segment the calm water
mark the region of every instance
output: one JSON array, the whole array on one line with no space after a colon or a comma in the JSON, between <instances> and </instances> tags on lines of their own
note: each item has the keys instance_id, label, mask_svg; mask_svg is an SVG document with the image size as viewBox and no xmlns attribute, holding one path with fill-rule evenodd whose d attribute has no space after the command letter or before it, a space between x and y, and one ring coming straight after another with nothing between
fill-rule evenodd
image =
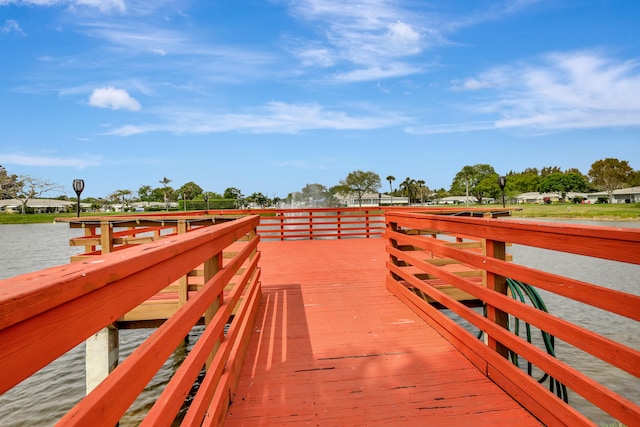
<instances>
[{"instance_id":1,"label":"calm water","mask_svg":"<svg viewBox=\"0 0 640 427\"><path fill-rule=\"evenodd\" d=\"M51 426L84 396L84 344L82 344L0 397L0 426ZM65 224L30 224L26 225L0 225L0 279L67 263L71 255L82 251L68 246L69 239L83 234L80 230L72 230ZM508 251L514 255L514 262L630 293L640 295L640 266L589 259L583 257L514 245ZM541 291L544 300L551 313L640 350L640 328L635 322L591 308L587 311L581 304ZM590 356L561 342L556 342L557 357L607 385L633 402L640 402L640 380L601 363ZM137 425L139 414L149 407L174 370L187 348L178 350L153 380L145 393L121 422L120 426ZM126 357L143 340L152 332L147 330L125 331L120 332L122 358ZM573 393L570 393L570 403L599 424L611 423L611 419ZM640 228L640 221L625 222L564 221L568 222ZM197 339L195 330L191 342Z\"/></svg>"}]
</instances>

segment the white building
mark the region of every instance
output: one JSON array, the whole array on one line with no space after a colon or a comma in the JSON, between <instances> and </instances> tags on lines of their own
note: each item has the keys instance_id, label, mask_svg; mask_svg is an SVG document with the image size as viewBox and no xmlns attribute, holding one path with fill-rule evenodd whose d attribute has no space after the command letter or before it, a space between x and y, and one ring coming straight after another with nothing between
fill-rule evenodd
<instances>
[{"instance_id":1,"label":"white building","mask_svg":"<svg viewBox=\"0 0 640 427\"><path fill-rule=\"evenodd\" d=\"M360 206L364 207L381 206L405 206L409 204L408 198L403 196L393 196L382 193L364 193L361 202L354 194L346 195L337 195L336 197L340 202L342 204L348 207L358 207Z\"/></svg>"},{"instance_id":2,"label":"white building","mask_svg":"<svg viewBox=\"0 0 640 427\"><path fill-rule=\"evenodd\" d=\"M75 211L77 202L75 201L63 200L47 199L29 199L25 205L30 209L32 209L34 213L63 213ZM20 213L22 209L22 201L17 199L0 199L0 212L13 213ZM91 205L87 203L80 203L81 211L86 212L91 208Z\"/></svg>"},{"instance_id":3,"label":"white building","mask_svg":"<svg viewBox=\"0 0 640 427\"><path fill-rule=\"evenodd\" d=\"M640 202L640 187L636 186L637 187L631 187L615 190L613 192L613 199L610 203L636 203ZM586 195L589 203L596 203L599 199L603 199L609 201L609 193L605 191L601 191L603 192L590 193Z\"/></svg>"},{"instance_id":4,"label":"white building","mask_svg":"<svg viewBox=\"0 0 640 427\"><path fill-rule=\"evenodd\" d=\"M545 199L549 200L549 202L560 202L560 195L557 193L549 193L531 192L526 193L522 193L516 196L516 200L518 204L541 204L545 203ZM565 201L570 201L575 198L579 198L586 199L588 195L587 193L568 192L566 195Z\"/></svg>"}]
</instances>

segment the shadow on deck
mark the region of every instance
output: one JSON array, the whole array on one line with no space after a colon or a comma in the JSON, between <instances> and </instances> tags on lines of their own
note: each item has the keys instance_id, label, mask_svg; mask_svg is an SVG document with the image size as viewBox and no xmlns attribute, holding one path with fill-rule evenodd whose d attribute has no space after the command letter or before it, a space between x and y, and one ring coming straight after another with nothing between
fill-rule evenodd
<instances>
[{"instance_id":1,"label":"shadow on deck","mask_svg":"<svg viewBox=\"0 0 640 427\"><path fill-rule=\"evenodd\" d=\"M263 298L240 377L240 381L225 421L225 426L248 425L455 425L541 425L536 419L477 369L447 341L385 288L385 259L385 239L353 239L348 240L261 242Z\"/></svg>"}]
</instances>

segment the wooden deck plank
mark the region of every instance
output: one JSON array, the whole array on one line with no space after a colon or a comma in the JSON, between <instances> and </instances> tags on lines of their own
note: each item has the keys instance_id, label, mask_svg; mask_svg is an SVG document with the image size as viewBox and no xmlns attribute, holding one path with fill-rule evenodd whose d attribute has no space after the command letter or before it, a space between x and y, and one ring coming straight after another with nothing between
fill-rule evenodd
<instances>
[{"instance_id":1,"label":"wooden deck plank","mask_svg":"<svg viewBox=\"0 0 640 427\"><path fill-rule=\"evenodd\" d=\"M225 421L225 426L308 425L336 426L341 425L492 425L541 425L538 421L475 368L464 356L394 296L385 289L385 241L381 239L354 239L349 240L261 242L263 303L256 322L238 386Z\"/></svg>"}]
</instances>

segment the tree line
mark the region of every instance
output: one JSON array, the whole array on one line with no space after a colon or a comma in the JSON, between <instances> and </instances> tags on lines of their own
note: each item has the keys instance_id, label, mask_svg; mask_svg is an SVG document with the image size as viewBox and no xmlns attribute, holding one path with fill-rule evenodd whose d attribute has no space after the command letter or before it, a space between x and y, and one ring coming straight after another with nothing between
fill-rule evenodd
<instances>
[{"instance_id":1,"label":"tree line","mask_svg":"<svg viewBox=\"0 0 640 427\"><path fill-rule=\"evenodd\" d=\"M167 210L177 202L179 209L216 209L277 206L281 203L323 207L340 205L339 195L352 196L361 202L364 195L381 192L382 180L376 172L356 170L350 173L336 185L330 187L317 183L306 184L302 189L288 194L286 198L269 197L258 191L246 197L239 188L229 187L221 193L206 191L194 182L189 182L176 189L170 185L172 180L166 177L158 181L159 186L143 185L136 191L128 189L119 189L101 199L85 198L82 202L91 203L96 210L107 204L119 204L128 210L133 202L155 202ZM558 167L528 168L521 172L509 171L506 175L505 193L510 196L529 192L556 193L563 202L570 192L586 193L598 191L606 191L611 202L615 190L623 187L640 186L640 171L633 169L626 160L607 158L593 162L587 175L575 168L564 170ZM480 203L487 198L497 199L503 193L498 181L499 174L488 164L465 165L454 177L449 189L430 189L425 180L407 177L394 188L395 177L389 174L385 179L389 184L389 190L384 192L389 195L406 197L410 203L437 202L446 196L460 196L473 197ZM0 199L17 199L21 201L23 214L28 201L54 191L63 192L63 187L55 183L26 175L11 174L0 164ZM67 195L61 195L57 199L68 200Z\"/></svg>"}]
</instances>

